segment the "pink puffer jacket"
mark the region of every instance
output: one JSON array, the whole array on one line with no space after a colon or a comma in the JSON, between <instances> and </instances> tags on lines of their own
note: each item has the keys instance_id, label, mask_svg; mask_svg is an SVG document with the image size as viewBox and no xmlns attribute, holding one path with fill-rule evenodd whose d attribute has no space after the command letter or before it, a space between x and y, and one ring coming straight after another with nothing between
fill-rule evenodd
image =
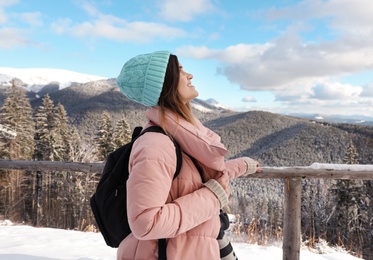
<instances>
[{"instance_id":1,"label":"pink puffer jacket","mask_svg":"<svg viewBox=\"0 0 373 260\"><path fill-rule=\"evenodd\" d=\"M220 227L219 213L220 203L216 196L207 188L202 185L201 177L191 159L184 152L182 156L182 168L177 178L173 180L176 164L176 156L174 144L167 135L149 132L139 138L134 144L130 160L130 174L127 184L128 200L128 215L132 233L120 243L117 253L117 259L124 260L158 260L158 238L167 238L167 260L191 260L220 260L217 238ZM177 120L174 114L168 110L164 128L176 139L183 151L197 159L203 165L205 181L207 181L220 171L229 174L232 179L246 173L247 166L244 160L240 158L224 162L224 156L227 152L220 140L219 136L198 122L198 128L182 119ZM146 110L146 116L154 123L160 125L157 106Z\"/></svg>"}]
</instances>

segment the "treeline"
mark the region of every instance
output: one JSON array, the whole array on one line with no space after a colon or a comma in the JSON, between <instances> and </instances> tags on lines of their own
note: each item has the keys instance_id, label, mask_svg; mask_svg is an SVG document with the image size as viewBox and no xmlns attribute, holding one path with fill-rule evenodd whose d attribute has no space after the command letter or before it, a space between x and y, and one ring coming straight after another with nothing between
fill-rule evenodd
<instances>
[{"instance_id":1,"label":"treeline","mask_svg":"<svg viewBox=\"0 0 373 260\"><path fill-rule=\"evenodd\" d=\"M68 125L68 116L62 104L55 105L48 95L44 95L42 104L33 110L24 90L16 85L14 81L11 90L0 110L0 125L10 133L8 136L0 136L0 159L21 160L66 161L82 162L103 161L109 152L129 141L131 137L131 131L124 117L114 125L108 112L103 112L102 119L98 123L94 140L82 140L76 128ZM83 230L94 223L88 201L97 184L98 174L63 172L46 172L8 171L0 170L0 217L10 219L16 222L22 222L38 226L44 226L68 229L76 229Z\"/></svg>"}]
</instances>

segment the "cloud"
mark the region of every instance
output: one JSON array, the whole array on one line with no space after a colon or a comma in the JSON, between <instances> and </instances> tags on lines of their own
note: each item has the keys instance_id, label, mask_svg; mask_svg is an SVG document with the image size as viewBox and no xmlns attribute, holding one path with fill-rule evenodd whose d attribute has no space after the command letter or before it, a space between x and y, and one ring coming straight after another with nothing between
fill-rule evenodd
<instances>
[{"instance_id":1,"label":"cloud","mask_svg":"<svg viewBox=\"0 0 373 260\"><path fill-rule=\"evenodd\" d=\"M214 10L214 7L210 0L191 0L187 1L181 0L165 0L160 2L158 15L163 19L171 21L181 21L186 22L192 20L194 16L204 14Z\"/></svg>"},{"instance_id":2,"label":"cloud","mask_svg":"<svg viewBox=\"0 0 373 260\"><path fill-rule=\"evenodd\" d=\"M41 19L41 13L39 12L31 12L29 13L23 13L19 14L20 19L30 25L39 26L43 25L43 23Z\"/></svg>"},{"instance_id":3,"label":"cloud","mask_svg":"<svg viewBox=\"0 0 373 260\"><path fill-rule=\"evenodd\" d=\"M123 42L133 42L144 43L152 41L159 38L166 39L172 39L187 35L184 31L161 24L148 22L128 22L125 20L109 16L105 16L93 21L88 21L74 26L69 29L72 34L79 37L97 37L115 40Z\"/></svg>"},{"instance_id":4,"label":"cloud","mask_svg":"<svg viewBox=\"0 0 373 260\"><path fill-rule=\"evenodd\" d=\"M209 59L218 61L217 74L226 76L230 82L237 84L243 89L254 91L270 91L275 92L284 91L291 96L291 92L299 92L307 86L309 92L313 86L321 82L366 70L373 71L373 17L370 12L373 8L373 1L367 0L358 0L359 4L346 0L305 0L294 6L284 8L270 9L264 15L271 21L286 21L287 27L279 29L279 36L261 44L242 43L225 47L221 49L210 49L205 46L184 46L176 50L178 54L199 59ZM318 28L313 28L317 22L321 23L329 34L325 39L317 33ZM330 86L323 88L319 87L315 89L317 94L330 94ZM301 37L305 29L309 35L314 33L314 39L305 39Z\"/></svg>"},{"instance_id":5,"label":"cloud","mask_svg":"<svg viewBox=\"0 0 373 260\"><path fill-rule=\"evenodd\" d=\"M371 83L364 87L362 93L361 92L361 97L373 97L373 82L371 82Z\"/></svg>"},{"instance_id":6,"label":"cloud","mask_svg":"<svg viewBox=\"0 0 373 260\"><path fill-rule=\"evenodd\" d=\"M0 3L0 8L3 8L4 7L13 5L19 2L19 0L1 0Z\"/></svg>"},{"instance_id":7,"label":"cloud","mask_svg":"<svg viewBox=\"0 0 373 260\"><path fill-rule=\"evenodd\" d=\"M253 103L257 102L255 98L250 96L247 96L243 98L242 101L245 102L255 102Z\"/></svg>"},{"instance_id":8,"label":"cloud","mask_svg":"<svg viewBox=\"0 0 373 260\"><path fill-rule=\"evenodd\" d=\"M336 82L332 83L328 83L315 85L312 89L314 93L314 94L309 97L322 100L357 100L362 92L362 87L349 85L350 84L343 84Z\"/></svg>"},{"instance_id":9,"label":"cloud","mask_svg":"<svg viewBox=\"0 0 373 260\"><path fill-rule=\"evenodd\" d=\"M239 44L218 50L211 50L204 46L187 46L178 49L178 53L190 57L204 59L216 59L220 64L217 70L219 74L225 75L232 82L238 84L244 89L249 90L269 90L284 89L290 85L298 85L310 80L316 81L328 77L335 77L356 72L367 69L373 69L373 40L366 40L365 44L358 40L342 41L332 41L317 43L307 42L303 42L300 37L292 32L289 32L276 39L261 45L255 44Z\"/></svg>"},{"instance_id":10,"label":"cloud","mask_svg":"<svg viewBox=\"0 0 373 260\"><path fill-rule=\"evenodd\" d=\"M0 24L5 24L7 21L7 17L3 10L1 8L0 11Z\"/></svg>"},{"instance_id":11,"label":"cloud","mask_svg":"<svg viewBox=\"0 0 373 260\"><path fill-rule=\"evenodd\" d=\"M370 85L364 87L345 84L335 81L320 81L315 84L299 87L295 89L284 91L274 91L275 95L275 101L279 106L278 111L273 112L291 113L295 111L304 112L310 111L310 113L342 114L347 115L358 114L370 116L373 116L373 88L370 88Z\"/></svg>"},{"instance_id":12,"label":"cloud","mask_svg":"<svg viewBox=\"0 0 373 260\"><path fill-rule=\"evenodd\" d=\"M301 21L317 19L327 19L329 27L340 32L350 34L361 34L366 35L372 33L373 16L371 15L373 8L373 2L369 0L360 0L356 1L342 0L330 0L326 1L322 0L305 0L293 6L280 8L272 8L266 12L266 18L273 20L277 20L282 19L294 21Z\"/></svg>"},{"instance_id":13,"label":"cloud","mask_svg":"<svg viewBox=\"0 0 373 260\"><path fill-rule=\"evenodd\" d=\"M96 7L92 4L88 2L84 2L86 1L82 2L80 7L88 14L92 16L96 16L99 15L99 12Z\"/></svg>"},{"instance_id":14,"label":"cloud","mask_svg":"<svg viewBox=\"0 0 373 260\"><path fill-rule=\"evenodd\" d=\"M0 48L5 49L10 49L22 46L30 45L28 44L32 43L30 40L25 37L22 36L25 35L25 32L21 30L13 28L0 28Z\"/></svg>"},{"instance_id":15,"label":"cloud","mask_svg":"<svg viewBox=\"0 0 373 260\"><path fill-rule=\"evenodd\" d=\"M63 34L69 31L71 27L73 22L72 21L70 18L61 18L55 21L56 22L51 23L51 28L54 33L59 34Z\"/></svg>"},{"instance_id":16,"label":"cloud","mask_svg":"<svg viewBox=\"0 0 373 260\"><path fill-rule=\"evenodd\" d=\"M28 37L32 31L32 28L22 27L18 25L16 28L13 24L20 21L24 22L28 26L42 26L41 15L39 12L19 13L14 12L10 14L6 13L4 10L6 7L17 4L20 1L16 0L0 0L0 25L2 25L0 28L0 49L9 49L31 45L41 45L28 38ZM12 26L8 25L12 23Z\"/></svg>"},{"instance_id":17,"label":"cloud","mask_svg":"<svg viewBox=\"0 0 373 260\"><path fill-rule=\"evenodd\" d=\"M42 25L41 18L41 13L39 12L28 12L22 13L12 12L11 14L7 14L4 10L6 7L14 5L18 3L20 1L16 0L0 0L0 24L6 24L7 22L22 21L28 24L29 25L34 25L38 26ZM11 18L8 17L10 16Z\"/></svg>"},{"instance_id":18,"label":"cloud","mask_svg":"<svg viewBox=\"0 0 373 260\"><path fill-rule=\"evenodd\" d=\"M58 34L67 34L81 38L103 38L123 42L147 43L158 39L169 40L176 38L184 37L188 34L183 30L159 23L151 22L144 22L140 21L130 22L124 19L116 17L117 16L103 14L97 11L94 6L85 3L82 8L90 15L93 16L91 20L88 20L81 23L74 24L72 20L68 18L61 18L52 23L51 26L52 31Z\"/></svg>"}]
</instances>

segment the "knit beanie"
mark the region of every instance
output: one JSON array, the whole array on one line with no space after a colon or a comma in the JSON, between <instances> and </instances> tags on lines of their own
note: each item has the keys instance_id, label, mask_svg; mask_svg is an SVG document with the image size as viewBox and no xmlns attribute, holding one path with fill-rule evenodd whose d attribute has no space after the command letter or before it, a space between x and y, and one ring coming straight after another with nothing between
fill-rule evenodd
<instances>
[{"instance_id":1,"label":"knit beanie","mask_svg":"<svg viewBox=\"0 0 373 260\"><path fill-rule=\"evenodd\" d=\"M117 85L123 94L130 99L146 106L153 106L157 105L162 90L167 67L170 55L170 52L166 51L159 51L151 53L139 55L128 60L124 65L116 81Z\"/></svg>"}]
</instances>

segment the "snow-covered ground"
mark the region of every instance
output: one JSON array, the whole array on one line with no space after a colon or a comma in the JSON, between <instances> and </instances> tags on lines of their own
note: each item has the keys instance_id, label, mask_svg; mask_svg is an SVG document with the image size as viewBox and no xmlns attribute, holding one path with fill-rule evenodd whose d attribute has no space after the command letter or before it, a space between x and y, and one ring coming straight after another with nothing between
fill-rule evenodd
<instances>
[{"instance_id":1,"label":"snow-covered ground","mask_svg":"<svg viewBox=\"0 0 373 260\"><path fill-rule=\"evenodd\" d=\"M0 260L54 260L58 259L73 260L71 259L81 260L116 259L116 249L111 248L106 245L100 233L72 231L49 228L38 228L22 225L14 225L9 221L0 221ZM239 259L242 260L259 260L272 259L270 260L282 259L282 251L281 246L261 246L242 243L233 243L234 248ZM320 250L322 254L317 253L302 249L300 255L300 259L305 260L355 260L359 259L352 256L341 249L323 246Z\"/></svg>"}]
</instances>

